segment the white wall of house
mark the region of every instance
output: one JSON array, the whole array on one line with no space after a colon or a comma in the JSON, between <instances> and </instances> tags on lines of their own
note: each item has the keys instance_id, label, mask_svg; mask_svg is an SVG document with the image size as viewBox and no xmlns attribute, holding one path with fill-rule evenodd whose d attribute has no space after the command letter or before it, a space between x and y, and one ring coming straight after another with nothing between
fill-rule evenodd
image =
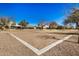
<instances>
[{"instance_id":1,"label":"white wall of house","mask_svg":"<svg viewBox=\"0 0 79 59\"><path fill-rule=\"evenodd\" d=\"M46 28L45 29L50 27L48 26L50 25L46 25L42 28Z\"/></svg>"}]
</instances>

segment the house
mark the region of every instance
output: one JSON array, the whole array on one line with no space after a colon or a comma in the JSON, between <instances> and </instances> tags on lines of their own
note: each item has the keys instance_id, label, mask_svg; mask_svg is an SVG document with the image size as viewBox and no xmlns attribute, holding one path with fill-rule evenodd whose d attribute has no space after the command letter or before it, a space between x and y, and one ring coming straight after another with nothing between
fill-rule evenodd
<instances>
[{"instance_id":1,"label":"house","mask_svg":"<svg viewBox=\"0 0 79 59\"><path fill-rule=\"evenodd\" d=\"M21 29L23 27L21 25L15 24L17 25L13 25L12 24L11 29Z\"/></svg>"},{"instance_id":2,"label":"house","mask_svg":"<svg viewBox=\"0 0 79 59\"><path fill-rule=\"evenodd\" d=\"M43 29L45 29L49 28L49 25L45 25L44 24Z\"/></svg>"}]
</instances>

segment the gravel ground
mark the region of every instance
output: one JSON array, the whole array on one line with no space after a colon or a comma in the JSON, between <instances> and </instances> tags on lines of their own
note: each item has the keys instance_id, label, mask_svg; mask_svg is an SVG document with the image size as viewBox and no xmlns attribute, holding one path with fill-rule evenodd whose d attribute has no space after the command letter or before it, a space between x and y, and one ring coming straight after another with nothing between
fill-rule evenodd
<instances>
[{"instance_id":1,"label":"gravel ground","mask_svg":"<svg viewBox=\"0 0 79 59\"><path fill-rule=\"evenodd\" d=\"M12 33L20 38L25 41L37 48L39 49L43 48L48 45L58 40L62 39L68 35L66 34L67 35L63 34L55 34L47 32L36 30L38 31L32 30L26 30L28 31L24 30L18 30L20 31L16 30L18 31L11 31L11 33ZM14 38L9 35L8 33L0 33L0 56L37 56L33 51L26 47ZM78 38L77 35L73 35L72 37L58 45L54 47L48 51L42 54L41 56L79 56L79 44L77 42Z\"/></svg>"},{"instance_id":2,"label":"gravel ground","mask_svg":"<svg viewBox=\"0 0 79 59\"><path fill-rule=\"evenodd\" d=\"M79 56L79 44L77 42L77 38L79 37L76 36L71 37L69 40L67 40L60 44L51 49L45 53L41 55L48 56Z\"/></svg>"},{"instance_id":3,"label":"gravel ground","mask_svg":"<svg viewBox=\"0 0 79 59\"><path fill-rule=\"evenodd\" d=\"M0 33L0 56L24 56L29 55L27 56L31 55L29 56L33 55L31 56L36 55L35 53L30 50L30 49L26 47L18 41L10 36L8 35L10 34L4 33Z\"/></svg>"},{"instance_id":4,"label":"gravel ground","mask_svg":"<svg viewBox=\"0 0 79 59\"><path fill-rule=\"evenodd\" d=\"M52 43L63 38L64 37L68 35L64 35L60 34L62 35L56 34L49 34L45 32L41 32L37 31L35 32L29 31L25 31L23 32L13 32L13 34L25 41L32 45L33 46L39 49L44 48L46 46L47 46Z\"/></svg>"}]
</instances>

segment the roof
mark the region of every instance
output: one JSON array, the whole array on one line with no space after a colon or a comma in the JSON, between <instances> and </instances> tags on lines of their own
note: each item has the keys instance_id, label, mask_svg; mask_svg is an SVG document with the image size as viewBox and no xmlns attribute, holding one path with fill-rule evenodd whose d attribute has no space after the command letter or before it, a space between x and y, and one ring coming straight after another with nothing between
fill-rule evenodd
<instances>
[{"instance_id":1,"label":"roof","mask_svg":"<svg viewBox=\"0 0 79 59\"><path fill-rule=\"evenodd\" d=\"M19 27L17 26L21 27L21 25L15 24L17 25L12 25L17 27Z\"/></svg>"}]
</instances>

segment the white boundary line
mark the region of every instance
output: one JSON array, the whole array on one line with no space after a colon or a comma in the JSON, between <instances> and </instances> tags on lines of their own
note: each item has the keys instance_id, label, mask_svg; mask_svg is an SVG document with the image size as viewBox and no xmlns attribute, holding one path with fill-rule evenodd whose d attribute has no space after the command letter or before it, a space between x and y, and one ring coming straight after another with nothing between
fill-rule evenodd
<instances>
[{"instance_id":1,"label":"white boundary line","mask_svg":"<svg viewBox=\"0 0 79 59\"><path fill-rule=\"evenodd\" d=\"M14 35L15 34L9 33L10 35L19 41L24 45L30 49L38 55L40 55L46 52L52 48L56 46L66 40L70 38L71 37L73 36L71 35L67 35L69 36L64 37L64 39L59 40L51 44L40 50L34 47L28 43Z\"/></svg>"},{"instance_id":2,"label":"white boundary line","mask_svg":"<svg viewBox=\"0 0 79 59\"><path fill-rule=\"evenodd\" d=\"M39 55L44 53L51 49L52 48L56 46L66 40L70 38L72 35L68 35L70 36L64 37L64 39L59 40L51 44L40 50L40 51Z\"/></svg>"},{"instance_id":3,"label":"white boundary line","mask_svg":"<svg viewBox=\"0 0 79 59\"><path fill-rule=\"evenodd\" d=\"M34 52L37 54L39 53L39 50L26 42L23 40L15 36L14 34L10 33L9 32L10 35L19 41L24 45L29 48Z\"/></svg>"}]
</instances>

